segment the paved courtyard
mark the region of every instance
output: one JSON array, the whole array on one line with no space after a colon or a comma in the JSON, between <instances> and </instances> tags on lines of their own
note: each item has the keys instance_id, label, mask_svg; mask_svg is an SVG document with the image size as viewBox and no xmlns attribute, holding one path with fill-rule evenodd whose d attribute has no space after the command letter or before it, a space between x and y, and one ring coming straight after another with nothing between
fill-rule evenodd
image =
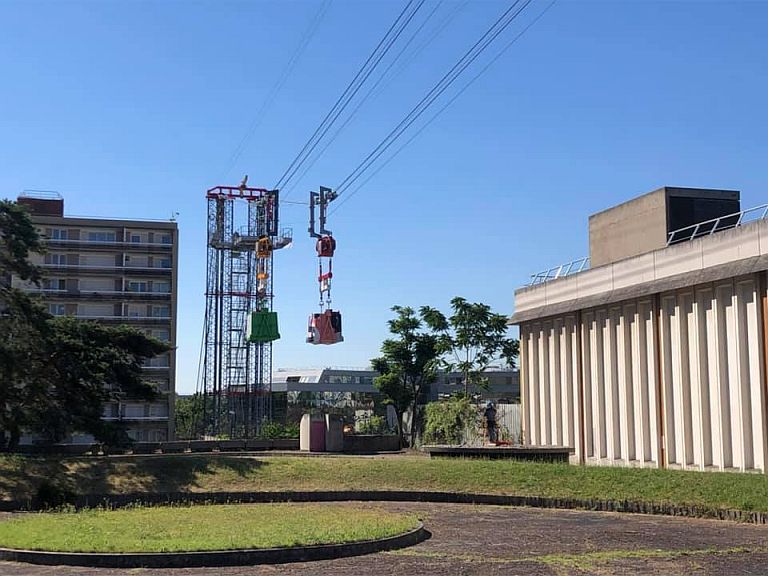
<instances>
[{"instance_id":1,"label":"paved courtyard","mask_svg":"<svg viewBox=\"0 0 768 576\"><path fill-rule=\"evenodd\" d=\"M432 534L432 538L416 546L398 551L351 558L311 563L245 567L160 570L116 570L36 566L17 563L0 563L0 573L4 576L106 576L116 574L186 576L233 576L250 575L289 576L303 574L336 576L433 574L438 575L498 575L664 574L766 574L768 570L768 527L719 521L634 515L488 506L437 504L370 503L365 505L393 510L413 511L419 514ZM327 504L344 507L349 504Z\"/></svg>"}]
</instances>

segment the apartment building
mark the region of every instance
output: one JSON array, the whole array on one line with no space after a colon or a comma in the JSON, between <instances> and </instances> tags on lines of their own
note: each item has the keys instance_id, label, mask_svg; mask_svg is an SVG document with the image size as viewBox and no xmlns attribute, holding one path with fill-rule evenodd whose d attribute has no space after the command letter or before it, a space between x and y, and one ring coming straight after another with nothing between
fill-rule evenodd
<instances>
[{"instance_id":1,"label":"apartment building","mask_svg":"<svg viewBox=\"0 0 768 576\"><path fill-rule=\"evenodd\" d=\"M176 340L177 274L178 232L176 222L70 217L64 215L64 200L56 194L24 193L17 201L30 210L32 219L46 243L47 251L44 255L33 255L31 260L43 269L45 278L39 287L13 279L14 285L43 296L51 314L72 316L104 323L130 325L174 346ZM147 379L153 382L162 393L159 399L150 403L128 399L104 406L103 419L126 422L129 437L137 441L163 441L175 438L173 422L176 354L174 349L147 362L144 367ZM91 441L89 437L73 437L70 441Z\"/></svg>"}]
</instances>

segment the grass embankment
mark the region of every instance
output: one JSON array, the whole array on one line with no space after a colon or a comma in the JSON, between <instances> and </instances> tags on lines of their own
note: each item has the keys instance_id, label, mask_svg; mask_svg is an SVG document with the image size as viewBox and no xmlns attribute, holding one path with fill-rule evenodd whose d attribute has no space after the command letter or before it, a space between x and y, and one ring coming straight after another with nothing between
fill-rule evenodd
<instances>
[{"instance_id":1,"label":"grass embankment","mask_svg":"<svg viewBox=\"0 0 768 576\"><path fill-rule=\"evenodd\" d=\"M439 459L435 460L419 457L393 457L377 459L344 458L248 457L170 455L165 456L126 458L69 459L8 457L0 459L0 498L22 500L32 498L44 481L58 489L77 494L92 494L145 492L288 491L335 490L401 490L504 494L589 499L638 501L768 512L768 476L755 474L686 472L668 470L588 467L525 462Z\"/></svg>"},{"instance_id":2,"label":"grass embankment","mask_svg":"<svg viewBox=\"0 0 768 576\"><path fill-rule=\"evenodd\" d=\"M63 512L26 514L6 522L0 522L0 547L69 552L159 552L248 549L351 542L388 537L407 532L418 525L418 520L414 515L397 514L376 508L340 507L306 504L257 504L253 505L216 505L133 508L118 510L88 510L80 512Z\"/></svg>"}]
</instances>

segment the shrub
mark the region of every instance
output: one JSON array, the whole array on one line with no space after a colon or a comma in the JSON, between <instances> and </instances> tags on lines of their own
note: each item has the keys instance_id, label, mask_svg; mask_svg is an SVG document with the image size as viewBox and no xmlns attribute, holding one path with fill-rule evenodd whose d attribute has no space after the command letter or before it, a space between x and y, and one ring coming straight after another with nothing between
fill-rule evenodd
<instances>
[{"instance_id":1,"label":"shrub","mask_svg":"<svg viewBox=\"0 0 768 576\"><path fill-rule=\"evenodd\" d=\"M44 509L57 509L74 503L77 495L70 489L45 479L39 486L34 497L33 503L37 508Z\"/></svg>"},{"instance_id":2,"label":"shrub","mask_svg":"<svg viewBox=\"0 0 768 576\"><path fill-rule=\"evenodd\" d=\"M263 439L299 438L299 428L298 424L288 424L284 425L278 422L270 421L262 425L261 431L259 437Z\"/></svg>"},{"instance_id":3,"label":"shrub","mask_svg":"<svg viewBox=\"0 0 768 576\"><path fill-rule=\"evenodd\" d=\"M457 445L461 444L465 436L465 432L476 429L479 422L479 414L477 409L467 397L457 397L447 400L426 404L426 418L424 436L424 443Z\"/></svg>"},{"instance_id":4,"label":"shrub","mask_svg":"<svg viewBox=\"0 0 768 576\"><path fill-rule=\"evenodd\" d=\"M355 430L357 434L383 434L388 432L387 422L385 417L374 415L359 421Z\"/></svg>"}]
</instances>

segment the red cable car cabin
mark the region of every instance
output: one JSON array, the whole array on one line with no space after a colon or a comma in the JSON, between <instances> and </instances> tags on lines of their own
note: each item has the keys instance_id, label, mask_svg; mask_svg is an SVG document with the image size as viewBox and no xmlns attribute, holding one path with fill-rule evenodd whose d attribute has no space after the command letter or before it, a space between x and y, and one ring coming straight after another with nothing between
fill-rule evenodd
<instances>
[{"instance_id":1,"label":"red cable car cabin","mask_svg":"<svg viewBox=\"0 0 768 576\"><path fill-rule=\"evenodd\" d=\"M330 235L326 235L321 237L317 241L316 246L316 250L319 257L333 257L335 250L336 246L336 242L334 238Z\"/></svg>"},{"instance_id":2,"label":"red cable car cabin","mask_svg":"<svg viewBox=\"0 0 768 576\"><path fill-rule=\"evenodd\" d=\"M328 345L343 342L341 312L328 309L325 312L312 314L309 319L307 339L307 343L316 344L324 344Z\"/></svg>"}]
</instances>

